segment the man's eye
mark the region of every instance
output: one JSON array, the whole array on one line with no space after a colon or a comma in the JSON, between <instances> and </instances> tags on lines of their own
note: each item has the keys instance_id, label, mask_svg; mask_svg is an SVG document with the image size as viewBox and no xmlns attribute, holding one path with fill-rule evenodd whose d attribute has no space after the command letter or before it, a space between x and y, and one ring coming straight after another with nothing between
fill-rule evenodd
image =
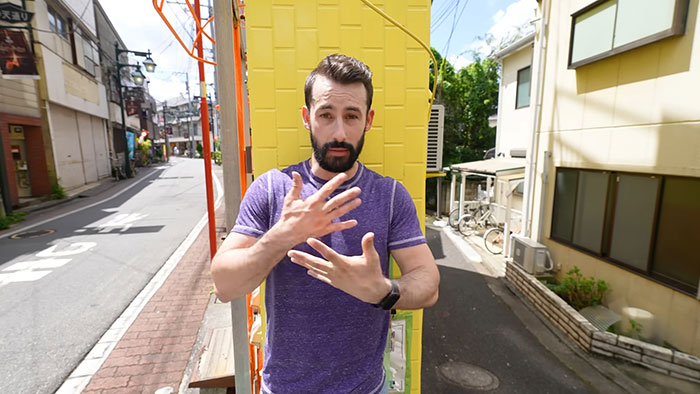
<instances>
[{"instance_id":1,"label":"man's eye","mask_svg":"<svg viewBox=\"0 0 700 394\"><path fill-rule=\"evenodd\" d=\"M358 119L359 117L357 115L351 114L346 116L348 117L346 118L351 119Z\"/></svg>"},{"instance_id":2,"label":"man's eye","mask_svg":"<svg viewBox=\"0 0 700 394\"><path fill-rule=\"evenodd\" d=\"M331 115L327 113L324 113L319 116L322 118L328 119L331 118Z\"/></svg>"}]
</instances>

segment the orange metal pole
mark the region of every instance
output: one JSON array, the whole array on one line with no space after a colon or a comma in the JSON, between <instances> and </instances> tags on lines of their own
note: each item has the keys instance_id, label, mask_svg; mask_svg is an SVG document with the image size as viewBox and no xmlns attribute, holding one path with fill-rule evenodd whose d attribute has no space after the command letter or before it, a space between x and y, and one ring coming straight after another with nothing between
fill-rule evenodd
<instances>
[{"instance_id":1,"label":"orange metal pole","mask_svg":"<svg viewBox=\"0 0 700 394\"><path fill-rule=\"evenodd\" d=\"M242 195L244 195L247 188L247 177L245 151L245 139L243 93L243 89L242 84L243 82L242 71L241 48L240 41L240 21L234 24L234 68L237 85L236 84L238 133L239 159L239 167Z\"/></svg>"},{"instance_id":2,"label":"orange metal pole","mask_svg":"<svg viewBox=\"0 0 700 394\"><path fill-rule=\"evenodd\" d=\"M206 96L206 87L204 69L204 64L200 61L198 64L201 89L200 97L201 103L200 107L201 111L200 119L202 127L203 148L205 172L205 178L208 218L208 224L210 248L210 259L215 256L217 248L216 239L214 201L212 179L211 152L211 147L207 97ZM201 20L199 0L195 0L195 13L198 29L201 29ZM197 34L197 50L199 58L203 58L203 51L202 34Z\"/></svg>"}]
</instances>

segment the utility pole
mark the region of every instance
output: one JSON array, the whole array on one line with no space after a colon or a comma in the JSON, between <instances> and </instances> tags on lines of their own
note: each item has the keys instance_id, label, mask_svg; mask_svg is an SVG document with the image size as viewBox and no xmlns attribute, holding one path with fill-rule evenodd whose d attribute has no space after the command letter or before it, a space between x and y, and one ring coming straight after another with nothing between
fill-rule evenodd
<instances>
[{"instance_id":1,"label":"utility pole","mask_svg":"<svg viewBox=\"0 0 700 394\"><path fill-rule=\"evenodd\" d=\"M212 131L215 140L218 136L218 117L216 109L216 105L218 104L218 88L217 67L213 67L214 79L214 93L212 103L212 126L213 124ZM210 33L212 38L216 41L215 24L216 20L212 20L210 24ZM213 16L213 9L212 5L211 0L207 0L208 6L209 17ZM216 63L216 50L213 50L212 53L213 58L212 60ZM214 151L215 147L214 140L212 140L212 145L211 150Z\"/></svg>"},{"instance_id":2,"label":"utility pole","mask_svg":"<svg viewBox=\"0 0 700 394\"><path fill-rule=\"evenodd\" d=\"M215 48L217 55L218 80L217 100L220 104L221 124L221 131L222 163L224 179L224 193L226 213L226 225L227 231L232 228L238 215L242 194L240 168L245 163L239 163L237 129L237 106L235 84L234 56L241 56L234 52L233 20L234 16L233 8L237 2L221 1L214 1L214 12L217 17L216 32L217 41ZM231 308L234 354L236 392L242 394L251 393L251 377L246 304L246 297L240 297L231 301Z\"/></svg>"},{"instance_id":3,"label":"utility pole","mask_svg":"<svg viewBox=\"0 0 700 394\"><path fill-rule=\"evenodd\" d=\"M194 145L194 138L192 120L191 99L189 85L189 75L186 71L186 82L187 100L188 100L187 104L188 112L188 128L190 140L190 150L189 157L192 158L194 157L195 146Z\"/></svg>"},{"instance_id":4,"label":"utility pole","mask_svg":"<svg viewBox=\"0 0 700 394\"><path fill-rule=\"evenodd\" d=\"M167 100L163 102L163 127L165 146L165 150L164 152L166 160L167 161L169 162L170 154L169 138L168 134L167 123Z\"/></svg>"}]
</instances>

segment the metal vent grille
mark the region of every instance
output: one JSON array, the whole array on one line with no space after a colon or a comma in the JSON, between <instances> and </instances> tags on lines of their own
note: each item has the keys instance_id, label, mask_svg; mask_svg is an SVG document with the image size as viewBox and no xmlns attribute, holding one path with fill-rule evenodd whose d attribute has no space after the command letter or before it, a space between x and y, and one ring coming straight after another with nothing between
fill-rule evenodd
<instances>
[{"instance_id":1,"label":"metal vent grille","mask_svg":"<svg viewBox=\"0 0 700 394\"><path fill-rule=\"evenodd\" d=\"M444 124L444 105L435 104L432 106L430 120L428 124L427 155L427 172L440 172L442 168L442 159Z\"/></svg>"}]
</instances>

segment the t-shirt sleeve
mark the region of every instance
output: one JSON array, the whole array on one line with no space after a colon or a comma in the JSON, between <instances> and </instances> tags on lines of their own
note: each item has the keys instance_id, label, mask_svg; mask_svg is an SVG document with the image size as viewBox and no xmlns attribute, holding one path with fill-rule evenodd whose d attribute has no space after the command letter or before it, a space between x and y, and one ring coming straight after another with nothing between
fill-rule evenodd
<instances>
[{"instance_id":1,"label":"t-shirt sleeve","mask_svg":"<svg viewBox=\"0 0 700 394\"><path fill-rule=\"evenodd\" d=\"M426 240L422 233L415 206L410 195L404 186L395 180L392 187L392 199L390 209L390 232L388 242L388 250L399 249L426 243Z\"/></svg>"},{"instance_id":2,"label":"t-shirt sleeve","mask_svg":"<svg viewBox=\"0 0 700 394\"><path fill-rule=\"evenodd\" d=\"M271 172L266 172L255 180L248 189L241 203L239 213L234 226L230 232L239 233L257 238L263 235L270 227L270 208Z\"/></svg>"}]
</instances>

